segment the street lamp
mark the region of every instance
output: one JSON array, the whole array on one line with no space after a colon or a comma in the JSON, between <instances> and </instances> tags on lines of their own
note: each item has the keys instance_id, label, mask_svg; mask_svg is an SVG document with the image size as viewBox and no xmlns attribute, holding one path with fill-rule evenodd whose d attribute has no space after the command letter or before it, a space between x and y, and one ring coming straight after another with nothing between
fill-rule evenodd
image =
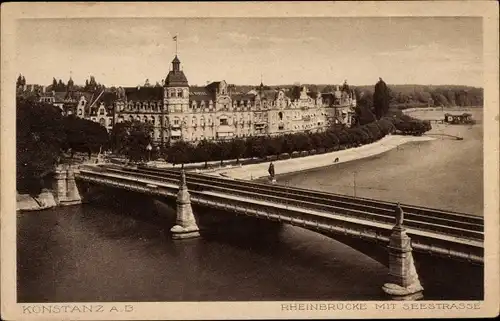
<instances>
[{"instance_id":1,"label":"street lamp","mask_svg":"<svg viewBox=\"0 0 500 321\"><path fill-rule=\"evenodd\" d=\"M152 160L151 159L151 152L152 148L151 144L149 144L146 146L146 150L148 151L148 161Z\"/></svg>"},{"instance_id":2,"label":"street lamp","mask_svg":"<svg viewBox=\"0 0 500 321\"><path fill-rule=\"evenodd\" d=\"M353 187L354 197L356 197L356 177L357 171L354 171L353 174Z\"/></svg>"}]
</instances>

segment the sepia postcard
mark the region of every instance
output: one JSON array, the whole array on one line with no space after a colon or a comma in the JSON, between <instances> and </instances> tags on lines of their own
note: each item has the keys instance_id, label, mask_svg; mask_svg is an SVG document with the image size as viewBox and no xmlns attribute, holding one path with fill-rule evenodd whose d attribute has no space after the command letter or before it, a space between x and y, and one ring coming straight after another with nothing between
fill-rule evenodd
<instances>
[{"instance_id":1,"label":"sepia postcard","mask_svg":"<svg viewBox=\"0 0 500 321\"><path fill-rule=\"evenodd\" d=\"M419 318L496 317L499 313L499 31L498 4L494 1L348 1L304 2L18 3L1 5L1 318L7 320L131 320Z\"/></svg>"}]
</instances>

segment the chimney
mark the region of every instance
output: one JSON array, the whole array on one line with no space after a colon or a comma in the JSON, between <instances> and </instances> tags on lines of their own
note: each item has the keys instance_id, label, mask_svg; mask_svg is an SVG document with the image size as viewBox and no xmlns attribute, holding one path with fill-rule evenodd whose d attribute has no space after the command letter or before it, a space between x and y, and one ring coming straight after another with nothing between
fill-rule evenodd
<instances>
[{"instance_id":1,"label":"chimney","mask_svg":"<svg viewBox=\"0 0 500 321\"><path fill-rule=\"evenodd\" d=\"M45 93L46 91L46 86L42 86L42 93Z\"/></svg>"}]
</instances>

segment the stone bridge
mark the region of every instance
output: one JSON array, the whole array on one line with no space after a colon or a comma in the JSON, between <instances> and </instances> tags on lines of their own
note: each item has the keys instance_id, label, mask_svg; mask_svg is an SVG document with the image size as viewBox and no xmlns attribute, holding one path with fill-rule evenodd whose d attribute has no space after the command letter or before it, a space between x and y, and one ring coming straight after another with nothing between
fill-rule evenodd
<instances>
[{"instance_id":1,"label":"stone bridge","mask_svg":"<svg viewBox=\"0 0 500 321\"><path fill-rule=\"evenodd\" d=\"M66 196L66 202L76 202L80 200L79 189L84 193L85 187L94 184L146 194L161 200L176 199L177 207L177 223L171 230L173 239L193 238L200 235L196 217L191 204L302 227L334 238L371 257L388 267L388 280L383 286L384 291L396 299L417 299L422 297L423 288L419 274L431 275L423 278L429 280L436 276L436 268L440 267L442 278L452 271L465 271L471 279L465 280L465 287L477 293L476 297L482 296L484 266L483 251L484 229L482 217L439 210L295 188L229 179L191 173L142 167L130 168L110 165L82 167L78 170L71 169L58 177L59 192Z\"/></svg>"}]
</instances>

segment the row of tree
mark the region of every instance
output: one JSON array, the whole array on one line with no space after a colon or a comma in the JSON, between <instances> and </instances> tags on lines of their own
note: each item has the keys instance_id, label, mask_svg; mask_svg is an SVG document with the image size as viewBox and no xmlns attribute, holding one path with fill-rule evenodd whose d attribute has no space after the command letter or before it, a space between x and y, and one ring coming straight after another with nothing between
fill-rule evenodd
<instances>
[{"instance_id":1,"label":"row of tree","mask_svg":"<svg viewBox=\"0 0 500 321\"><path fill-rule=\"evenodd\" d=\"M195 146L186 142L180 141L173 144L167 151L167 160L174 164L180 164L196 162L205 162L217 160L222 162L227 159L256 158L264 159L269 156L289 156L295 152L299 153L305 151L323 152L344 149L371 143L380 139L390 133L395 132L396 128L391 118L384 118L368 124L346 129L330 129L324 132L308 133L298 133L279 136L258 136L245 139L238 138L228 141L213 141L203 140Z\"/></svg>"},{"instance_id":2,"label":"row of tree","mask_svg":"<svg viewBox=\"0 0 500 321\"><path fill-rule=\"evenodd\" d=\"M52 81L52 84L47 87L46 91L64 92L71 89L73 90L80 91L92 92L105 89L105 86L101 84L96 81L94 76L90 76L88 80L87 78L84 86L76 85L72 82L74 81L70 79L67 84L61 79L58 80L54 77Z\"/></svg>"}]
</instances>

